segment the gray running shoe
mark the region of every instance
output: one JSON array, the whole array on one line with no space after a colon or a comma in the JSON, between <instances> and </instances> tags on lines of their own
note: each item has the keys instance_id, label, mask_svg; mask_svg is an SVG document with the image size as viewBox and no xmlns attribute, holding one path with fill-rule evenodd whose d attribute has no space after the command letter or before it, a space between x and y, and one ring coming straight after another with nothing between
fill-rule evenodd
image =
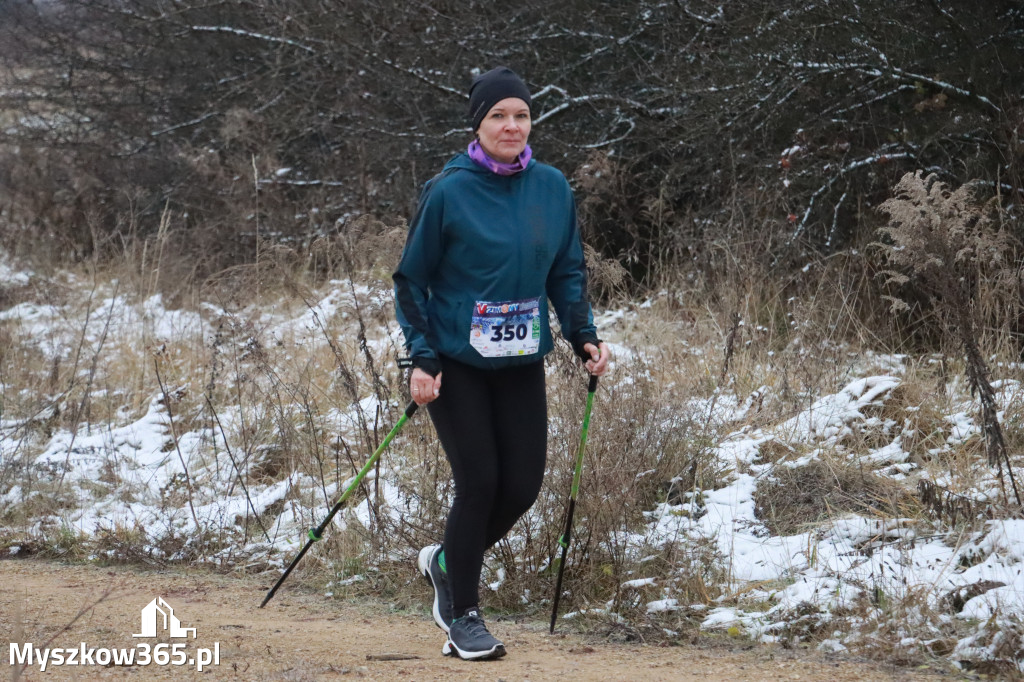
<instances>
[{"instance_id":1,"label":"gray running shoe","mask_svg":"<svg viewBox=\"0 0 1024 682\"><path fill-rule=\"evenodd\" d=\"M503 643L490 634L478 612L474 610L469 612L464 616L452 621L448 635L448 639L443 648L442 653L447 656L454 656L467 660L482 660L499 658L505 655L506 651Z\"/></svg>"},{"instance_id":2,"label":"gray running shoe","mask_svg":"<svg viewBox=\"0 0 1024 682\"><path fill-rule=\"evenodd\" d=\"M453 608L446 573L441 569L438 559L442 549L441 545L429 545L420 550L417 562L419 572L426 578L433 588L434 594L432 613L435 623L448 634L453 618Z\"/></svg>"}]
</instances>

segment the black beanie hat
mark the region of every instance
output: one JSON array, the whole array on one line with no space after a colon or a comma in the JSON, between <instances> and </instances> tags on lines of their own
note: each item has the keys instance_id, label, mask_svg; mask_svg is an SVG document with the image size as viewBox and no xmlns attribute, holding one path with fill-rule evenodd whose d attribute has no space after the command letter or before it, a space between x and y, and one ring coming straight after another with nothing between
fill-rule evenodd
<instances>
[{"instance_id":1,"label":"black beanie hat","mask_svg":"<svg viewBox=\"0 0 1024 682\"><path fill-rule=\"evenodd\" d=\"M473 131L477 130L487 113L495 104L508 97L515 97L524 101L528 107L532 104L529 90L526 85L517 74L507 67L498 67L476 77L473 81L469 91L470 101L469 113Z\"/></svg>"}]
</instances>

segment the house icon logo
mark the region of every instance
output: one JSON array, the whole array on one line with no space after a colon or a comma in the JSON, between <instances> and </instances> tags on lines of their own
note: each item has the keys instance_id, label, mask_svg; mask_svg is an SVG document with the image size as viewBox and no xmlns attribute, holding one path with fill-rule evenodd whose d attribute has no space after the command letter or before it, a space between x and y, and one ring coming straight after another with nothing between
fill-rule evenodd
<instances>
[{"instance_id":1,"label":"house icon logo","mask_svg":"<svg viewBox=\"0 0 1024 682\"><path fill-rule=\"evenodd\" d=\"M141 633L131 635L136 638L157 637L160 632L167 631L170 638L187 638L190 632L193 639L196 638L196 628L182 628L180 621L173 613L173 609L163 598L158 596L141 610Z\"/></svg>"}]
</instances>

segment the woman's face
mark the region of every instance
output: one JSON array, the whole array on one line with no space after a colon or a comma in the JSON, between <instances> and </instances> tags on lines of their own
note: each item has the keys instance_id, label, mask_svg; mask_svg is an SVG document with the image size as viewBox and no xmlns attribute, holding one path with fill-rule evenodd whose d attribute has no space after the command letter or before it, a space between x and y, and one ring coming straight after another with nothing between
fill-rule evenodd
<instances>
[{"instance_id":1,"label":"woman's face","mask_svg":"<svg viewBox=\"0 0 1024 682\"><path fill-rule=\"evenodd\" d=\"M487 113L477 130L477 134L481 147L492 158L503 163L512 163L525 149L531 129L530 109L520 98L510 97L497 102Z\"/></svg>"}]
</instances>

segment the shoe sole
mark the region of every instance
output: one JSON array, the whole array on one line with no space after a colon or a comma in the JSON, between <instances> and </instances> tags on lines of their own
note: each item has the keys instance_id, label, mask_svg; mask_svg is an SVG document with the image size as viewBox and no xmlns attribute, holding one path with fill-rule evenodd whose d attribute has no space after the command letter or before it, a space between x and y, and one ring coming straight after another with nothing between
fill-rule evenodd
<instances>
[{"instance_id":1,"label":"shoe sole","mask_svg":"<svg viewBox=\"0 0 1024 682\"><path fill-rule=\"evenodd\" d=\"M420 550L417 561L417 565L420 572L432 588L433 594L432 614L435 624L447 634L450 628L445 624L441 615L438 591L430 575L430 564L437 549L438 545L431 545L425 547Z\"/></svg>"},{"instance_id":2,"label":"shoe sole","mask_svg":"<svg viewBox=\"0 0 1024 682\"><path fill-rule=\"evenodd\" d=\"M443 655L459 658L463 660L485 660L496 659L505 656L507 652L503 644L498 644L494 647L488 650L472 652L465 652L458 648L451 639L448 639L445 644L442 650Z\"/></svg>"}]
</instances>

